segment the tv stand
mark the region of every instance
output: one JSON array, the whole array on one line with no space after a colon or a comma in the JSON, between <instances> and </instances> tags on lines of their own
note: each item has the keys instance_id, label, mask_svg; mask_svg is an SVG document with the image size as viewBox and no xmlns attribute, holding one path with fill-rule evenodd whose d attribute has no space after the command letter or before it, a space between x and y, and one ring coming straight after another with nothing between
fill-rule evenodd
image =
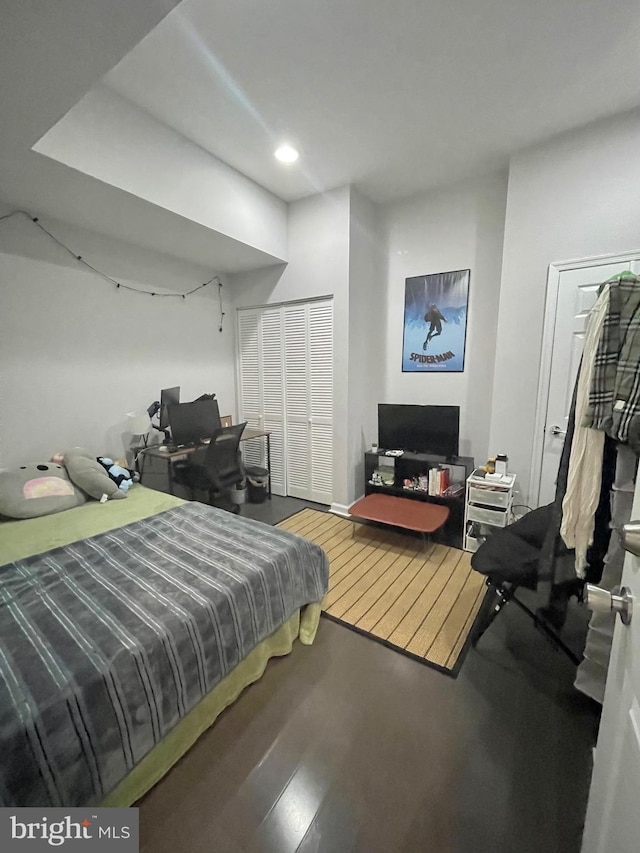
<instances>
[{"instance_id":1,"label":"tv stand","mask_svg":"<svg viewBox=\"0 0 640 853\"><path fill-rule=\"evenodd\" d=\"M405 451L399 456L387 456L383 450L365 452L365 481L364 485L365 495L380 493L440 504L448 507L450 511L448 519L442 528L433 535L434 541L453 547L462 548L463 538L465 495L465 483L475 466L473 457L449 457ZM451 488L448 494L430 494L428 486L429 470L435 468L447 468L450 485L459 485L458 489ZM378 470L385 470L384 484L374 481L374 473Z\"/></svg>"}]
</instances>

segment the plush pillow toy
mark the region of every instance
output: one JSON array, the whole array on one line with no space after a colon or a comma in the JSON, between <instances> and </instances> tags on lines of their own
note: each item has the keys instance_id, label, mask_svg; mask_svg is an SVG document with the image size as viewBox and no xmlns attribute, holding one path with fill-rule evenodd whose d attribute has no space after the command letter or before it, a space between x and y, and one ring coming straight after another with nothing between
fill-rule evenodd
<instances>
[{"instance_id":1,"label":"plush pillow toy","mask_svg":"<svg viewBox=\"0 0 640 853\"><path fill-rule=\"evenodd\" d=\"M15 519L32 518L66 510L80 505L86 502L86 497L82 491L74 486L64 468L59 464L48 462L36 464L24 465L14 470L0 471L0 515Z\"/></svg>"},{"instance_id":2,"label":"plush pillow toy","mask_svg":"<svg viewBox=\"0 0 640 853\"><path fill-rule=\"evenodd\" d=\"M104 467L110 477L116 484L120 491L126 493L134 482L138 482L140 478L139 473L121 466L116 463L111 459L107 457L97 457L97 461Z\"/></svg>"},{"instance_id":3,"label":"plush pillow toy","mask_svg":"<svg viewBox=\"0 0 640 853\"><path fill-rule=\"evenodd\" d=\"M102 465L86 450L82 448L72 448L54 456L53 461L63 464L71 481L83 491L95 499L103 502L109 499L121 499L126 497L126 493L119 490Z\"/></svg>"}]
</instances>

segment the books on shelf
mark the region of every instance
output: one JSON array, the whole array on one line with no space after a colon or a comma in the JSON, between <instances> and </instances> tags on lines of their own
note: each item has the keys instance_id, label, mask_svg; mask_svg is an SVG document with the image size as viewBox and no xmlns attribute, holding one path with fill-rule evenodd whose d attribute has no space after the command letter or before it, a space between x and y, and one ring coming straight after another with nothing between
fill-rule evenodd
<instances>
[{"instance_id":1,"label":"books on shelf","mask_svg":"<svg viewBox=\"0 0 640 853\"><path fill-rule=\"evenodd\" d=\"M429 469L427 473L404 479L402 485L403 489L410 491L420 492L435 497L442 497L453 498L461 495L464 491L464 483L456 482L451 482L452 474L450 467L443 465Z\"/></svg>"},{"instance_id":2,"label":"books on shelf","mask_svg":"<svg viewBox=\"0 0 640 853\"><path fill-rule=\"evenodd\" d=\"M430 496L443 496L444 492L449 488L450 482L450 473L449 468L442 466L430 468L428 478L428 492Z\"/></svg>"},{"instance_id":3,"label":"books on shelf","mask_svg":"<svg viewBox=\"0 0 640 853\"><path fill-rule=\"evenodd\" d=\"M432 497L451 499L459 497L465 491L465 483L460 481L465 475L465 466L443 460L440 464L434 460L432 464L422 462L419 468L414 464L402 467L397 456L388 457L379 455L377 459L377 466L371 469L367 481L369 486L391 489L398 489Z\"/></svg>"}]
</instances>

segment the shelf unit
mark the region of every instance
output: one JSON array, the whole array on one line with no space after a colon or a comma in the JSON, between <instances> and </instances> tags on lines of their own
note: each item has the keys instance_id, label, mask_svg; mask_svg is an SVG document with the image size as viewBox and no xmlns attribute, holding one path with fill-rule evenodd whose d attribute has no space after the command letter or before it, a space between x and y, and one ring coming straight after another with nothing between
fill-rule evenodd
<instances>
[{"instance_id":1,"label":"shelf unit","mask_svg":"<svg viewBox=\"0 0 640 853\"><path fill-rule=\"evenodd\" d=\"M508 474L500 480L488 478L482 469L476 469L467 477L466 486L464 525L464 550L474 552L494 529L506 527L511 522L516 475Z\"/></svg>"},{"instance_id":2,"label":"shelf unit","mask_svg":"<svg viewBox=\"0 0 640 853\"><path fill-rule=\"evenodd\" d=\"M458 548L462 548L465 501L465 482L474 468L474 460L470 457L458 457L448 458L405 451L399 456L387 456L383 450L365 452L364 490L366 495L377 492L446 505L451 511L446 523L434 537L436 541ZM442 467L449 469L449 484L457 484L459 488L455 495L431 495L426 488L408 488L404 486L405 480L417 480L421 477L428 483L429 469ZM373 481L373 474L380 469L385 469L389 472L386 477L390 482L382 485Z\"/></svg>"}]
</instances>

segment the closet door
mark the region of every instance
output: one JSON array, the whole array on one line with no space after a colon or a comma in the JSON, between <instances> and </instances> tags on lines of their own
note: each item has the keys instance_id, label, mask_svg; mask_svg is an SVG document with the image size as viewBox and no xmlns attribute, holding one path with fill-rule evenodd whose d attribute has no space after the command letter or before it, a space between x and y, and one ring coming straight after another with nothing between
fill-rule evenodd
<instances>
[{"instance_id":1,"label":"closet door","mask_svg":"<svg viewBox=\"0 0 640 853\"><path fill-rule=\"evenodd\" d=\"M331 300L283 306L285 366L285 436L287 492L291 496L326 504L332 502L333 436L333 308Z\"/></svg>"},{"instance_id":2,"label":"closet door","mask_svg":"<svg viewBox=\"0 0 640 853\"><path fill-rule=\"evenodd\" d=\"M280 495L287 495L284 453L284 392L282 334L282 313L280 307L271 309L264 309L261 314L260 340L262 401L261 417L261 428L271 431L270 442L271 486L274 493ZM264 453L265 447L265 439L244 442L256 445L259 441ZM267 461L262 461L263 467Z\"/></svg>"},{"instance_id":3,"label":"closet door","mask_svg":"<svg viewBox=\"0 0 640 853\"><path fill-rule=\"evenodd\" d=\"M271 487L275 494L286 494L284 454L284 408L282 346L282 325L281 308L251 309L238 312L240 419L247 421L248 426L271 431ZM253 439L241 443L245 464L266 466L265 439Z\"/></svg>"},{"instance_id":4,"label":"closet door","mask_svg":"<svg viewBox=\"0 0 640 853\"><path fill-rule=\"evenodd\" d=\"M260 315L258 311L239 311L238 320L240 403L240 422L247 420L249 427L260 428L262 407L261 399L259 327L260 323Z\"/></svg>"}]
</instances>

